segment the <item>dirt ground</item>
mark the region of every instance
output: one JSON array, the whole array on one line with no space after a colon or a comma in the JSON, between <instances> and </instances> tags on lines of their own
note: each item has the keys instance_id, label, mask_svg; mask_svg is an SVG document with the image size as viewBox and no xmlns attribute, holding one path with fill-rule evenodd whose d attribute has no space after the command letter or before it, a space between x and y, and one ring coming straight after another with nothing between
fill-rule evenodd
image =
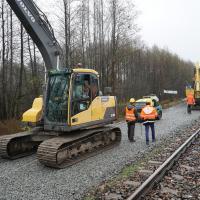
<instances>
[{"instance_id":1,"label":"dirt ground","mask_svg":"<svg viewBox=\"0 0 200 200\"><path fill-rule=\"evenodd\" d=\"M10 120L6 121L0 121L0 135L3 135L10 134L22 131L21 127L20 126L20 122L16 120Z\"/></svg>"}]
</instances>

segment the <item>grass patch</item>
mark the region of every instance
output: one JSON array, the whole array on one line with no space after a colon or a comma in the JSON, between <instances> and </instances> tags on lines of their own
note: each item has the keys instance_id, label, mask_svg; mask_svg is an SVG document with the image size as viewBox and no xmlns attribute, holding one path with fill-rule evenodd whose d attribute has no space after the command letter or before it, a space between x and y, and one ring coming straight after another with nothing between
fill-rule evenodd
<instances>
[{"instance_id":1,"label":"grass patch","mask_svg":"<svg viewBox=\"0 0 200 200\"><path fill-rule=\"evenodd\" d=\"M173 99L169 100L165 100L160 102L161 104L164 109L167 108L174 106L182 102L182 100L180 99Z\"/></svg>"},{"instance_id":2,"label":"grass patch","mask_svg":"<svg viewBox=\"0 0 200 200\"><path fill-rule=\"evenodd\" d=\"M87 197L83 200L95 200L95 197Z\"/></svg>"},{"instance_id":3,"label":"grass patch","mask_svg":"<svg viewBox=\"0 0 200 200\"><path fill-rule=\"evenodd\" d=\"M130 176L136 171L139 169L139 165L131 165L126 167L122 170L121 174L122 178L126 178Z\"/></svg>"}]
</instances>

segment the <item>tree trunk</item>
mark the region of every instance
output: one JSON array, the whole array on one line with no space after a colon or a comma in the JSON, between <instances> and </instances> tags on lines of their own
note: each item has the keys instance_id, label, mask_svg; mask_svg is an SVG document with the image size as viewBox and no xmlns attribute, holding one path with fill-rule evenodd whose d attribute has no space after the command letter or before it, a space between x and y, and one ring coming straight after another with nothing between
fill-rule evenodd
<instances>
[{"instance_id":1,"label":"tree trunk","mask_svg":"<svg viewBox=\"0 0 200 200\"><path fill-rule=\"evenodd\" d=\"M6 68L5 64L6 66L5 57L5 50L6 46L5 41L5 19L4 15L5 9L4 11L5 6L4 4L4 0L2 0L2 2L1 6L2 6L1 10L2 26L2 93L1 97L2 105L1 112L2 118L7 119L6 101L6 72L5 74L6 70L5 68Z\"/></svg>"},{"instance_id":2,"label":"tree trunk","mask_svg":"<svg viewBox=\"0 0 200 200\"><path fill-rule=\"evenodd\" d=\"M19 82L18 91L17 106L18 104L17 109L17 116L19 116L21 111L21 105L22 89L23 79L24 63L24 42L23 31L23 27L21 23L21 31L20 35L21 43L21 63L20 67Z\"/></svg>"}]
</instances>

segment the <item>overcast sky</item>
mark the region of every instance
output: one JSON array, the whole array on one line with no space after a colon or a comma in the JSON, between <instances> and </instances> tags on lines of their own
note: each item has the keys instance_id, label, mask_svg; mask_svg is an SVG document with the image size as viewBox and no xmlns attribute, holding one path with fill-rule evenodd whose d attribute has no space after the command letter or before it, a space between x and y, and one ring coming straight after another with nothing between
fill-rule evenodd
<instances>
[{"instance_id":1,"label":"overcast sky","mask_svg":"<svg viewBox=\"0 0 200 200\"><path fill-rule=\"evenodd\" d=\"M190 60L194 62L200 61L200 0L132 0L135 4L137 9L140 13L137 20L137 24L141 29L140 33L141 37L145 42L148 46L156 45L162 48L168 48L172 52L178 54L182 58L186 60ZM43 0L37 0L39 6L42 6L42 10L48 12L48 16L53 8L55 12L55 7L51 5L57 0L48 0L48 2Z\"/></svg>"},{"instance_id":2,"label":"overcast sky","mask_svg":"<svg viewBox=\"0 0 200 200\"><path fill-rule=\"evenodd\" d=\"M144 41L151 47L154 43L160 47L167 47L171 51L178 54L182 58L196 62L200 60L200 0L134 0L136 7L140 12L140 14L137 21L139 26L141 29L140 33Z\"/></svg>"}]
</instances>

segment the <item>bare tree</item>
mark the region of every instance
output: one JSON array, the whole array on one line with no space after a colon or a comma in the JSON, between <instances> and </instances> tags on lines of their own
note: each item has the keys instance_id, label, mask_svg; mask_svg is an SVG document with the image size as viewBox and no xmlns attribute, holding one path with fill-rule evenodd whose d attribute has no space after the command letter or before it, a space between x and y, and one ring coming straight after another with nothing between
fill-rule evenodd
<instances>
[{"instance_id":1,"label":"bare tree","mask_svg":"<svg viewBox=\"0 0 200 200\"><path fill-rule=\"evenodd\" d=\"M117 96L119 101L125 101L131 97L137 98L149 93L155 92L161 99L168 98L162 94L163 89L175 89L179 91L180 97L184 95L184 89L185 83L192 81L193 72L192 67L193 63L184 61L176 55L171 53L166 49L161 49L155 46L151 48L147 47L138 34L138 28L135 22L137 15L134 5L131 0L111 0L107 1L103 0L82 0L78 1L72 0L65 0L61 1L55 1L55 6L59 6L62 15L55 13L57 26L56 29L56 34L64 50L66 66L71 67L79 62L90 68L96 69L99 73L101 78L101 87L109 86L113 86L113 93ZM21 113L31 106L33 98L40 94L42 85L44 80L44 70L41 56L36 46L23 28L4 0L1 0L0 7L0 24L1 28L0 35L0 103L0 119L19 117Z\"/></svg>"}]
</instances>

